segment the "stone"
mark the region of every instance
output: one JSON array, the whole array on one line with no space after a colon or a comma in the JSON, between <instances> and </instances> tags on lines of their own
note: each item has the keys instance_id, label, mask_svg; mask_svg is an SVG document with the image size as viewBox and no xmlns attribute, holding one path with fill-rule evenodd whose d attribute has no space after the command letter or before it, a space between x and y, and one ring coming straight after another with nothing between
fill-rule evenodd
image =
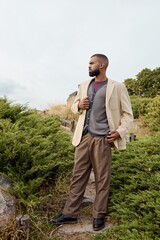
<instances>
[{"instance_id":1,"label":"stone","mask_svg":"<svg viewBox=\"0 0 160 240\"><path fill-rule=\"evenodd\" d=\"M0 177L0 187L5 189L9 189L11 186L11 182L7 179L1 176Z\"/></svg>"},{"instance_id":2,"label":"stone","mask_svg":"<svg viewBox=\"0 0 160 240\"><path fill-rule=\"evenodd\" d=\"M70 235L86 233L90 233L95 232L93 229L93 227L91 221L85 220L84 222L80 221L76 224L68 224L60 225L58 230L59 234L64 235ZM105 226L101 231L97 231L97 233L103 232L104 230L108 229L109 226L107 222L106 221Z\"/></svg>"},{"instance_id":3,"label":"stone","mask_svg":"<svg viewBox=\"0 0 160 240\"><path fill-rule=\"evenodd\" d=\"M9 221L13 218L15 218L16 206L16 201L14 197L8 192L8 188L9 189L11 185L9 181L2 177L0 177L0 228L2 228L6 227Z\"/></svg>"},{"instance_id":4,"label":"stone","mask_svg":"<svg viewBox=\"0 0 160 240\"><path fill-rule=\"evenodd\" d=\"M16 217L16 220L17 226L19 229L23 229L23 230L26 235L26 240L29 240L30 230L30 219L29 215L20 215Z\"/></svg>"}]
</instances>

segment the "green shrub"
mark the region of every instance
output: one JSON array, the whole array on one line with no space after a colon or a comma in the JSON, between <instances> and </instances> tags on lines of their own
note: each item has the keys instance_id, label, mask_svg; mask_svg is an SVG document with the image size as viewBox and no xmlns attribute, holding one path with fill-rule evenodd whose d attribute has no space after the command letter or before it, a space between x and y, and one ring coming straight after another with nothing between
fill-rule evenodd
<instances>
[{"instance_id":1,"label":"green shrub","mask_svg":"<svg viewBox=\"0 0 160 240\"><path fill-rule=\"evenodd\" d=\"M155 97L150 103L149 103L147 107L147 111L145 115L141 117L142 121L145 126L150 127L148 128L152 131L160 131L160 96Z\"/></svg>"},{"instance_id":2,"label":"green shrub","mask_svg":"<svg viewBox=\"0 0 160 240\"><path fill-rule=\"evenodd\" d=\"M151 98L135 97L132 96L131 99L131 101L133 113L134 118L136 119L143 115L145 115L147 112L147 107L149 103L153 101L153 99Z\"/></svg>"},{"instance_id":3,"label":"green shrub","mask_svg":"<svg viewBox=\"0 0 160 240\"><path fill-rule=\"evenodd\" d=\"M53 183L58 175L64 173L71 168L73 161L73 148L71 144L71 140L69 135L61 129L59 120L52 117L44 117L35 111L32 111L19 105L13 105L6 99L0 99L0 136L1 134L0 143L0 174L6 176L13 182L13 191L18 200L26 206L33 206L42 200L38 196L38 192L41 186L45 185L49 181Z\"/></svg>"},{"instance_id":4,"label":"green shrub","mask_svg":"<svg viewBox=\"0 0 160 240\"><path fill-rule=\"evenodd\" d=\"M0 119L10 119L11 122L15 122L27 108L26 106L23 106L19 104L13 105L13 103L6 98L0 98Z\"/></svg>"}]
</instances>

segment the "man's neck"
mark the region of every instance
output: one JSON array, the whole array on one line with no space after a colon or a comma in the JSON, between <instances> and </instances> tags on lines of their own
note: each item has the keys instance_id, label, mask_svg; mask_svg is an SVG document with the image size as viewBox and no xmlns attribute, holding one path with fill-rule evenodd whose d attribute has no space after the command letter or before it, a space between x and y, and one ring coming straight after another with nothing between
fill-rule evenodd
<instances>
[{"instance_id":1,"label":"man's neck","mask_svg":"<svg viewBox=\"0 0 160 240\"><path fill-rule=\"evenodd\" d=\"M106 81L107 80L107 76L105 75L99 75L95 77L95 81L98 82Z\"/></svg>"}]
</instances>

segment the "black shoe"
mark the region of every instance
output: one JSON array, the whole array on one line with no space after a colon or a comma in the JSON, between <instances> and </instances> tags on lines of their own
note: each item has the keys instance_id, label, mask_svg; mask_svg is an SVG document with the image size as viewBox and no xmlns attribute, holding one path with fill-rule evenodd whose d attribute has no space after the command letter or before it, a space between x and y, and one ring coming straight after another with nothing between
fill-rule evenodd
<instances>
[{"instance_id":1,"label":"black shoe","mask_svg":"<svg viewBox=\"0 0 160 240\"><path fill-rule=\"evenodd\" d=\"M93 223L93 230L96 231L103 229L105 226L105 222L104 218L94 218Z\"/></svg>"},{"instance_id":2,"label":"black shoe","mask_svg":"<svg viewBox=\"0 0 160 240\"><path fill-rule=\"evenodd\" d=\"M67 224L72 224L77 223L77 218L73 218L63 214L62 213L59 217L54 219L53 217L50 221L52 224L58 225Z\"/></svg>"}]
</instances>

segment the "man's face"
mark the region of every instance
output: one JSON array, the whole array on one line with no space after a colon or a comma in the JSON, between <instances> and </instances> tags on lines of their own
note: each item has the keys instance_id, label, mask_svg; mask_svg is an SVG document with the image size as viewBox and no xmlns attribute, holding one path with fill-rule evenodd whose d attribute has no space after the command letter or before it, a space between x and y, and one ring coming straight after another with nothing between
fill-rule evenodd
<instances>
[{"instance_id":1,"label":"man's face","mask_svg":"<svg viewBox=\"0 0 160 240\"><path fill-rule=\"evenodd\" d=\"M99 69L100 65L100 62L98 58L96 57L92 57L89 62L89 68L88 66L89 72L89 76L91 77L98 76L100 73L100 69L99 71L100 67Z\"/></svg>"}]
</instances>

